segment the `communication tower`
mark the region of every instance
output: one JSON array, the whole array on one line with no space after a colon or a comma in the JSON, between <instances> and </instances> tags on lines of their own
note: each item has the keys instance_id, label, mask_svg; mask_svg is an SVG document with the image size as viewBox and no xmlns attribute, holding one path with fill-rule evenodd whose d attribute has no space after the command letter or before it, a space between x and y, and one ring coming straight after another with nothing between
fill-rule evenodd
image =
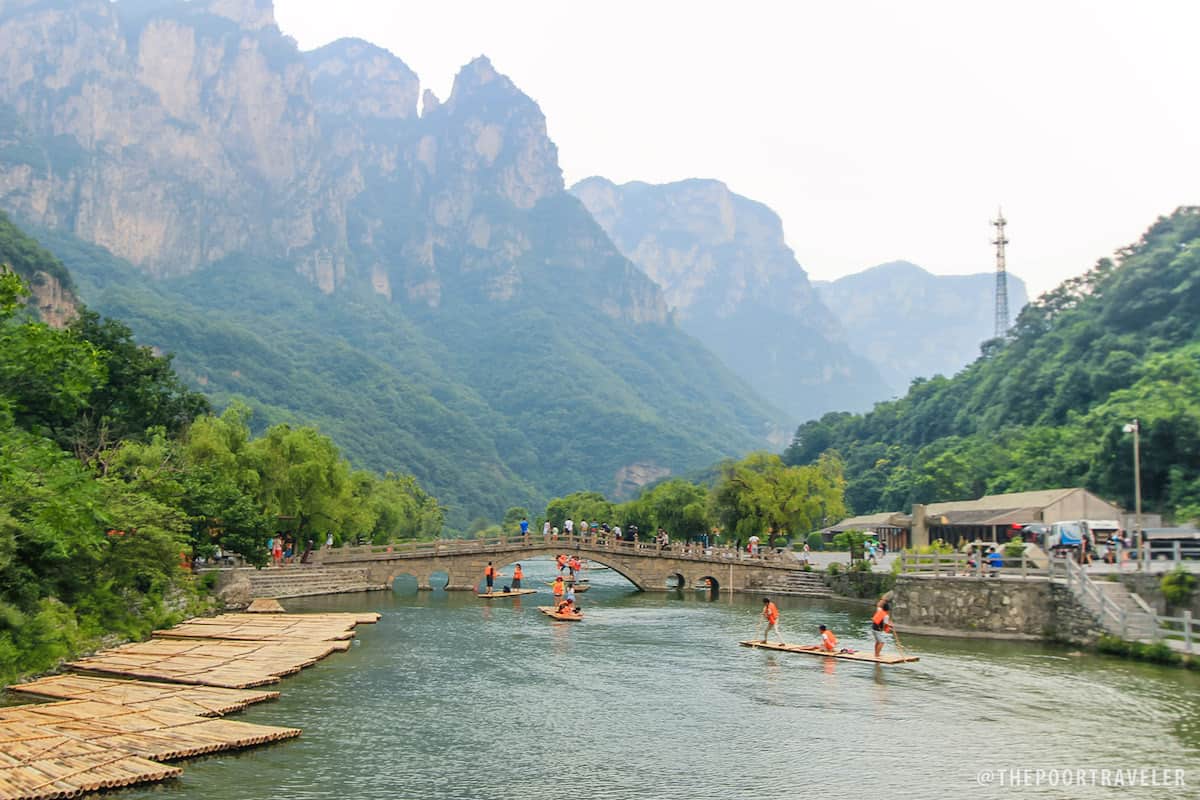
<instances>
[{"instance_id":1,"label":"communication tower","mask_svg":"<svg viewBox=\"0 0 1200 800\"><path fill-rule=\"evenodd\" d=\"M1000 210L998 216L992 223L996 230L996 237L993 243L996 247L995 319L995 337L1002 337L1007 333L1010 323L1008 305L1006 264L1005 248L1008 243L1005 233L1006 220Z\"/></svg>"}]
</instances>

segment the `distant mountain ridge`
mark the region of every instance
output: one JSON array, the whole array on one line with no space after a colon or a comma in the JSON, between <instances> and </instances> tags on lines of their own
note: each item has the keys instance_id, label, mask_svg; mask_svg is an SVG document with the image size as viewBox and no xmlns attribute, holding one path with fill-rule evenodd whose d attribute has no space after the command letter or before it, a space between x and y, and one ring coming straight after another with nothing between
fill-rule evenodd
<instances>
[{"instance_id":1,"label":"distant mountain ridge","mask_svg":"<svg viewBox=\"0 0 1200 800\"><path fill-rule=\"evenodd\" d=\"M658 185L636 182L617 185L601 177L590 177L570 187L622 252L657 282L681 327L709 347L737 374L796 420L812 419L830 410L863 410L888 394L888 388L872 363L851 350L837 316L826 307L784 241L781 219L768 206L737 194L720 181L693 179Z\"/></svg>"},{"instance_id":2,"label":"distant mountain ridge","mask_svg":"<svg viewBox=\"0 0 1200 800\"><path fill-rule=\"evenodd\" d=\"M126 320L146 343L177 353L176 368L219 401L244 396L257 408L260 422L316 421L364 466L410 472L444 501L453 524L583 488L627 492L650 480L763 446L779 431L780 415L671 322L661 289L620 253L578 200L567 193L541 109L482 57L463 68L444 104L427 92L418 114L419 81L400 59L362 40L343 40L304 54L277 28L269 0L85 0L69 3L7 1L0 9L0 156L0 206L31 228L72 271L89 306Z\"/></svg>"},{"instance_id":3,"label":"distant mountain ridge","mask_svg":"<svg viewBox=\"0 0 1200 800\"><path fill-rule=\"evenodd\" d=\"M846 338L855 351L872 360L896 394L902 394L913 379L938 375L952 376L979 357L981 344L994 336L995 273L963 275L935 275L908 261L893 261L832 281L813 281L813 287L828 307L836 309L846 332ZM1009 309L1014 320L1027 301L1025 283L1011 272L1007 277Z\"/></svg>"}]
</instances>

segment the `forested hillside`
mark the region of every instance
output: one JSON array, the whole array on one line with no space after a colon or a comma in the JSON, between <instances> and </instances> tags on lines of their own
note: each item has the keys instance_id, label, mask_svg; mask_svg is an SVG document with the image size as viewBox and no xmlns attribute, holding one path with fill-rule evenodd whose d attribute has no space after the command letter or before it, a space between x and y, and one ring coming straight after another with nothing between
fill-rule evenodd
<instances>
[{"instance_id":1,"label":"forested hillside","mask_svg":"<svg viewBox=\"0 0 1200 800\"><path fill-rule=\"evenodd\" d=\"M913 503L976 497L984 493L1082 485L1133 508L1132 438L1122 427L1136 417L1141 423L1143 499L1149 509L1187 517L1200 517L1200 208L1187 207L1157 221L1138 242L1025 307L1008 338L987 343L980 358L956 377L914 381L906 396L863 415L831 414L800 427L784 458L790 464L806 464L835 449L846 461L848 505L857 513L908 508Z\"/></svg>"},{"instance_id":2,"label":"forested hillside","mask_svg":"<svg viewBox=\"0 0 1200 800\"><path fill-rule=\"evenodd\" d=\"M254 439L247 425L247 410L235 405L219 418L210 415L207 399L185 387L167 359L136 343L127 326L80 306L66 328L39 321L29 306L25 275L55 275L68 286L71 278L57 260L5 220L0 218L0 681L7 682L22 672L42 669L109 636L136 637L200 607L203 599L184 571L194 556L211 556L218 547L251 563L265 562L267 538L286 534L301 549L306 541L364 535L379 542L438 534L443 524L441 508L409 475L378 475L353 470L332 440L310 427L273 426Z\"/></svg>"}]
</instances>

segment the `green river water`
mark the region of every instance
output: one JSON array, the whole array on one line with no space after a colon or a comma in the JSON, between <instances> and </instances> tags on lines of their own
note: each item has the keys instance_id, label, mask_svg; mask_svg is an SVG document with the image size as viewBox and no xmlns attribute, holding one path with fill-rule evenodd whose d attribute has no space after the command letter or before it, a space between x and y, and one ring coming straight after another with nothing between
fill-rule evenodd
<instances>
[{"instance_id":1,"label":"green river water","mask_svg":"<svg viewBox=\"0 0 1200 800\"><path fill-rule=\"evenodd\" d=\"M740 648L736 641L760 635L760 597L708 597L703 592L638 593L615 572L593 572L593 589L579 598L587 617L583 623L553 622L536 611L550 594L487 602L465 593L422 592L400 581L396 591L287 601L289 611L379 610L379 624L360 626L354 646L280 683L281 700L252 707L234 719L303 728L303 736L289 742L184 762L184 777L157 787L119 791L115 797L173 800L472 798L795 798L833 793L847 798L1125 798L1200 797L1200 675L1022 643L906 637L904 643L920 663L888 667ZM781 598L781 626L788 641L815 642L817 624L828 623L846 646L868 648L868 605ZM1050 770L1107 770L1184 769L1185 788L1074 786L1050 786ZM980 784L979 771L1046 770L1041 786L1000 784L1001 776ZM527 586L552 573L551 564L526 564Z\"/></svg>"}]
</instances>

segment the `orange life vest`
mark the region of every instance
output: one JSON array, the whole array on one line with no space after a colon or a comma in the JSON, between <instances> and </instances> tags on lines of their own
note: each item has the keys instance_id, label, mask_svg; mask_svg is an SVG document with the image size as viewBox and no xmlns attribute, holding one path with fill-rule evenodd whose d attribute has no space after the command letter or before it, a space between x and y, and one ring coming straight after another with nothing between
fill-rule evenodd
<instances>
[{"instance_id":1,"label":"orange life vest","mask_svg":"<svg viewBox=\"0 0 1200 800\"><path fill-rule=\"evenodd\" d=\"M521 580L523 577L523 572L519 566L514 568L513 579L516 580Z\"/></svg>"},{"instance_id":2,"label":"orange life vest","mask_svg":"<svg viewBox=\"0 0 1200 800\"><path fill-rule=\"evenodd\" d=\"M492 565L488 565L485 569L485 577L494 577L496 573L495 569Z\"/></svg>"},{"instance_id":3,"label":"orange life vest","mask_svg":"<svg viewBox=\"0 0 1200 800\"><path fill-rule=\"evenodd\" d=\"M554 582L553 590L554 596L561 596L564 591L564 583L560 578Z\"/></svg>"},{"instance_id":4,"label":"orange life vest","mask_svg":"<svg viewBox=\"0 0 1200 800\"><path fill-rule=\"evenodd\" d=\"M826 630L821 635L823 649L830 651L835 650L838 642L832 631Z\"/></svg>"},{"instance_id":5,"label":"orange life vest","mask_svg":"<svg viewBox=\"0 0 1200 800\"><path fill-rule=\"evenodd\" d=\"M779 615L778 607L772 602L768 603L764 613L769 623L774 624L777 622Z\"/></svg>"},{"instance_id":6,"label":"orange life vest","mask_svg":"<svg viewBox=\"0 0 1200 800\"><path fill-rule=\"evenodd\" d=\"M892 628L889 622L885 622L888 618L888 612L882 608L878 608L872 618L872 626L874 630L880 630L886 632L890 632Z\"/></svg>"}]
</instances>

